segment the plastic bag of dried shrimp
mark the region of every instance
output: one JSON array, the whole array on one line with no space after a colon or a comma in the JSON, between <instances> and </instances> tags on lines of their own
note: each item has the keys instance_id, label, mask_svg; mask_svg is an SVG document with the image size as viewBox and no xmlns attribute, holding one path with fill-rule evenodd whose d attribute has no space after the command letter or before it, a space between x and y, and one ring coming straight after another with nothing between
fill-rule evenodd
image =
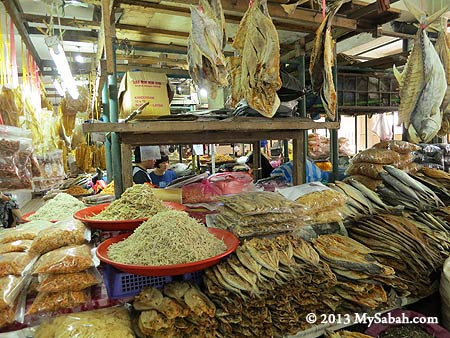
<instances>
[{"instance_id":1,"label":"plastic bag of dried shrimp","mask_svg":"<svg viewBox=\"0 0 450 338\"><path fill-rule=\"evenodd\" d=\"M73 291L67 290L60 292L39 292L27 312L30 315L42 312L54 312L63 309L75 308L89 301L89 293L87 290L77 291Z\"/></svg>"},{"instance_id":2,"label":"plastic bag of dried shrimp","mask_svg":"<svg viewBox=\"0 0 450 338\"><path fill-rule=\"evenodd\" d=\"M14 228L11 228L0 230L0 244L13 242L19 240L33 240L37 236L40 231L49 227L53 225L53 223L46 221L32 221L21 225Z\"/></svg>"},{"instance_id":3,"label":"plastic bag of dried shrimp","mask_svg":"<svg viewBox=\"0 0 450 338\"><path fill-rule=\"evenodd\" d=\"M354 156L351 160L354 163L359 163L363 162L381 164L391 164L400 160L400 157L398 153L392 150L386 149L379 149L373 148L375 149L367 149L360 152Z\"/></svg>"},{"instance_id":4,"label":"plastic bag of dried shrimp","mask_svg":"<svg viewBox=\"0 0 450 338\"><path fill-rule=\"evenodd\" d=\"M79 291L98 284L102 283L102 278L99 272L94 268L84 271L71 273L55 274L42 274L38 276L39 283L36 289L40 292L60 292L66 290L75 291Z\"/></svg>"},{"instance_id":5,"label":"plastic bag of dried shrimp","mask_svg":"<svg viewBox=\"0 0 450 338\"><path fill-rule=\"evenodd\" d=\"M380 179L379 174L381 172L384 170L382 164L366 163L360 162L362 163L351 163L344 173L347 175L362 175L375 179Z\"/></svg>"},{"instance_id":6,"label":"plastic bag of dried shrimp","mask_svg":"<svg viewBox=\"0 0 450 338\"><path fill-rule=\"evenodd\" d=\"M280 189L276 191L290 200L296 201L296 202L307 208L306 214L314 213L318 210L331 209L339 208L345 205L346 199L345 195L326 186L319 182L311 182L306 184Z\"/></svg>"},{"instance_id":7,"label":"plastic bag of dried shrimp","mask_svg":"<svg viewBox=\"0 0 450 338\"><path fill-rule=\"evenodd\" d=\"M390 141L383 141L378 143L372 146L374 147L371 148L380 149L389 149L394 151L398 153L403 153L403 154L422 149L421 148L421 147L415 144L410 143L405 141L397 140L392 140Z\"/></svg>"},{"instance_id":8,"label":"plastic bag of dried shrimp","mask_svg":"<svg viewBox=\"0 0 450 338\"><path fill-rule=\"evenodd\" d=\"M81 245L77 246L69 246L60 248L46 253L39 258L34 267L33 274L62 273L72 273L86 270L94 266L91 252L89 246L85 245Z\"/></svg>"},{"instance_id":9,"label":"plastic bag of dried shrimp","mask_svg":"<svg viewBox=\"0 0 450 338\"><path fill-rule=\"evenodd\" d=\"M268 213L301 213L303 207L297 203L291 201L278 193L265 191L263 192L247 192L234 195L218 197L218 200L222 202L227 207L242 215L254 215Z\"/></svg>"},{"instance_id":10,"label":"plastic bag of dried shrimp","mask_svg":"<svg viewBox=\"0 0 450 338\"><path fill-rule=\"evenodd\" d=\"M57 222L51 228L40 231L30 247L30 252L41 254L69 245L80 245L90 240L90 231L86 228L82 222L73 219Z\"/></svg>"},{"instance_id":11,"label":"plastic bag of dried shrimp","mask_svg":"<svg viewBox=\"0 0 450 338\"><path fill-rule=\"evenodd\" d=\"M96 338L131 338L135 337L132 327L131 319L128 310L122 306L115 306L115 307L69 314L51 318L41 324L37 329L34 336L36 338L61 337L91 338L94 331Z\"/></svg>"},{"instance_id":12,"label":"plastic bag of dried shrimp","mask_svg":"<svg viewBox=\"0 0 450 338\"><path fill-rule=\"evenodd\" d=\"M7 326L14 323L24 323L25 308L26 296L26 292L22 290L13 302L11 306L8 306L0 309L0 328Z\"/></svg>"},{"instance_id":13,"label":"plastic bag of dried shrimp","mask_svg":"<svg viewBox=\"0 0 450 338\"><path fill-rule=\"evenodd\" d=\"M0 255L0 276L13 275L19 276L27 274L31 269L38 256L32 253L24 252L11 252Z\"/></svg>"},{"instance_id":14,"label":"plastic bag of dried shrimp","mask_svg":"<svg viewBox=\"0 0 450 338\"><path fill-rule=\"evenodd\" d=\"M32 241L33 240L18 240L10 243L0 244L0 254L8 253L9 252L22 252L26 251L31 247Z\"/></svg>"},{"instance_id":15,"label":"plastic bag of dried shrimp","mask_svg":"<svg viewBox=\"0 0 450 338\"><path fill-rule=\"evenodd\" d=\"M25 287L30 278L29 276L21 276L7 275L9 276L0 277L0 309L8 307L13 307L15 302L17 298L21 292Z\"/></svg>"}]
</instances>

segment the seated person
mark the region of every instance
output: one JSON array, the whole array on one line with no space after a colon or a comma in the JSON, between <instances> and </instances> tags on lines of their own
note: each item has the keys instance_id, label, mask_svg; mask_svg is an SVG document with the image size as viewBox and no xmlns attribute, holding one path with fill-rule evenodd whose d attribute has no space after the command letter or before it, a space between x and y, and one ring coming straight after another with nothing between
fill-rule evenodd
<instances>
[{"instance_id":1,"label":"seated person","mask_svg":"<svg viewBox=\"0 0 450 338\"><path fill-rule=\"evenodd\" d=\"M137 184L152 183L150 176L146 170L154 167L154 161L155 163L154 157L148 149L146 149L150 147L141 146L141 147L137 146L134 151L135 162L133 166L133 182Z\"/></svg>"},{"instance_id":2,"label":"seated person","mask_svg":"<svg viewBox=\"0 0 450 338\"><path fill-rule=\"evenodd\" d=\"M4 228L15 227L17 220L21 220L22 216L17 203L13 200L9 194L4 194L0 192L0 220L1 224L0 225Z\"/></svg>"},{"instance_id":3,"label":"seated person","mask_svg":"<svg viewBox=\"0 0 450 338\"><path fill-rule=\"evenodd\" d=\"M263 155L261 155L261 179L270 177L272 172L273 168L268 159ZM247 159L246 164L247 165L253 170L252 165L253 167L253 154L250 154ZM250 171L249 173L251 174L252 172Z\"/></svg>"},{"instance_id":4,"label":"seated person","mask_svg":"<svg viewBox=\"0 0 450 338\"><path fill-rule=\"evenodd\" d=\"M163 188L167 187L169 183L177 178L176 173L172 170L168 169L169 167L169 159L167 155L161 153L161 159L156 160L154 164L155 169L150 173L150 177L153 184L158 187Z\"/></svg>"},{"instance_id":5,"label":"seated person","mask_svg":"<svg viewBox=\"0 0 450 338\"><path fill-rule=\"evenodd\" d=\"M271 174L271 177L280 176L287 182L293 184L293 161L288 162L283 164L273 170ZM306 183L317 181L321 181L323 177L321 169L314 164L314 162L307 158L306 161Z\"/></svg>"}]
</instances>

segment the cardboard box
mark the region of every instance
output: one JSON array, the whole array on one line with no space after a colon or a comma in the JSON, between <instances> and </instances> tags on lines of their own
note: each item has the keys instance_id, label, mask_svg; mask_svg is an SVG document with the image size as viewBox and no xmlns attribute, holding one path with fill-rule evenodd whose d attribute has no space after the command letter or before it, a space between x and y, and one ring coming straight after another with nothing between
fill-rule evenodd
<instances>
[{"instance_id":1,"label":"cardboard box","mask_svg":"<svg viewBox=\"0 0 450 338\"><path fill-rule=\"evenodd\" d=\"M140 106L146 102L150 104L134 119L150 119L154 117L165 115L170 115L170 110L167 86L168 81L166 75L161 73L141 72L127 72L124 76L120 84L119 91L120 118L125 118Z\"/></svg>"}]
</instances>

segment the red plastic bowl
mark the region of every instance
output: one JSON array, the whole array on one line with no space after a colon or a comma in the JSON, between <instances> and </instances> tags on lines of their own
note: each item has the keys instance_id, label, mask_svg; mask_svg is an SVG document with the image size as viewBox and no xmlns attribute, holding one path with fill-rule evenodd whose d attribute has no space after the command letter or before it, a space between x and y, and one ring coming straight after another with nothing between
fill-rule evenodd
<instances>
[{"instance_id":1,"label":"red plastic bowl","mask_svg":"<svg viewBox=\"0 0 450 338\"><path fill-rule=\"evenodd\" d=\"M27 222L34 221L28 218L33 215L34 213L35 215L35 211L31 212L29 212L23 215L22 218L22 219ZM58 222L58 220L51 220L50 222L54 223Z\"/></svg>"},{"instance_id":2,"label":"red plastic bowl","mask_svg":"<svg viewBox=\"0 0 450 338\"><path fill-rule=\"evenodd\" d=\"M116 230L132 230L136 229L139 225L149 218L142 218L130 220L98 220L90 219L90 217L98 214L106 208L110 203L104 203L85 208L78 211L74 213L73 217L85 223L88 227L103 230L115 231ZM163 201L163 204L170 208L177 210L186 210L186 206L173 202L167 202Z\"/></svg>"},{"instance_id":3,"label":"red plastic bowl","mask_svg":"<svg viewBox=\"0 0 450 338\"><path fill-rule=\"evenodd\" d=\"M225 230L213 228L207 228L209 232L219 239L223 240L228 249L225 252L207 259L195 262L181 264L158 266L129 265L112 261L108 257L108 250L109 246L122 240L131 235L132 234L124 234L108 239L98 245L96 252L98 258L102 261L113 266L122 271L133 274L147 276L167 276L180 275L205 269L218 263L223 258L235 251L239 244L239 239L231 233Z\"/></svg>"}]
</instances>

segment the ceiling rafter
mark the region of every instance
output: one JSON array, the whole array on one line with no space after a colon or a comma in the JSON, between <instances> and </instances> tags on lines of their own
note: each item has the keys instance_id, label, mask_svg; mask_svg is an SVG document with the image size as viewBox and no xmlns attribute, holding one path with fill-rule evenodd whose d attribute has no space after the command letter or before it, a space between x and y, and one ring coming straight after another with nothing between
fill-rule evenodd
<instances>
[{"instance_id":1,"label":"ceiling rafter","mask_svg":"<svg viewBox=\"0 0 450 338\"><path fill-rule=\"evenodd\" d=\"M15 0L2 0L3 5L4 5L6 10L13 22L20 36L26 47L31 54L39 69L41 69L41 65L42 61L37 52L27 32L28 27L26 22L21 19L22 14L22 10Z\"/></svg>"}]
</instances>

